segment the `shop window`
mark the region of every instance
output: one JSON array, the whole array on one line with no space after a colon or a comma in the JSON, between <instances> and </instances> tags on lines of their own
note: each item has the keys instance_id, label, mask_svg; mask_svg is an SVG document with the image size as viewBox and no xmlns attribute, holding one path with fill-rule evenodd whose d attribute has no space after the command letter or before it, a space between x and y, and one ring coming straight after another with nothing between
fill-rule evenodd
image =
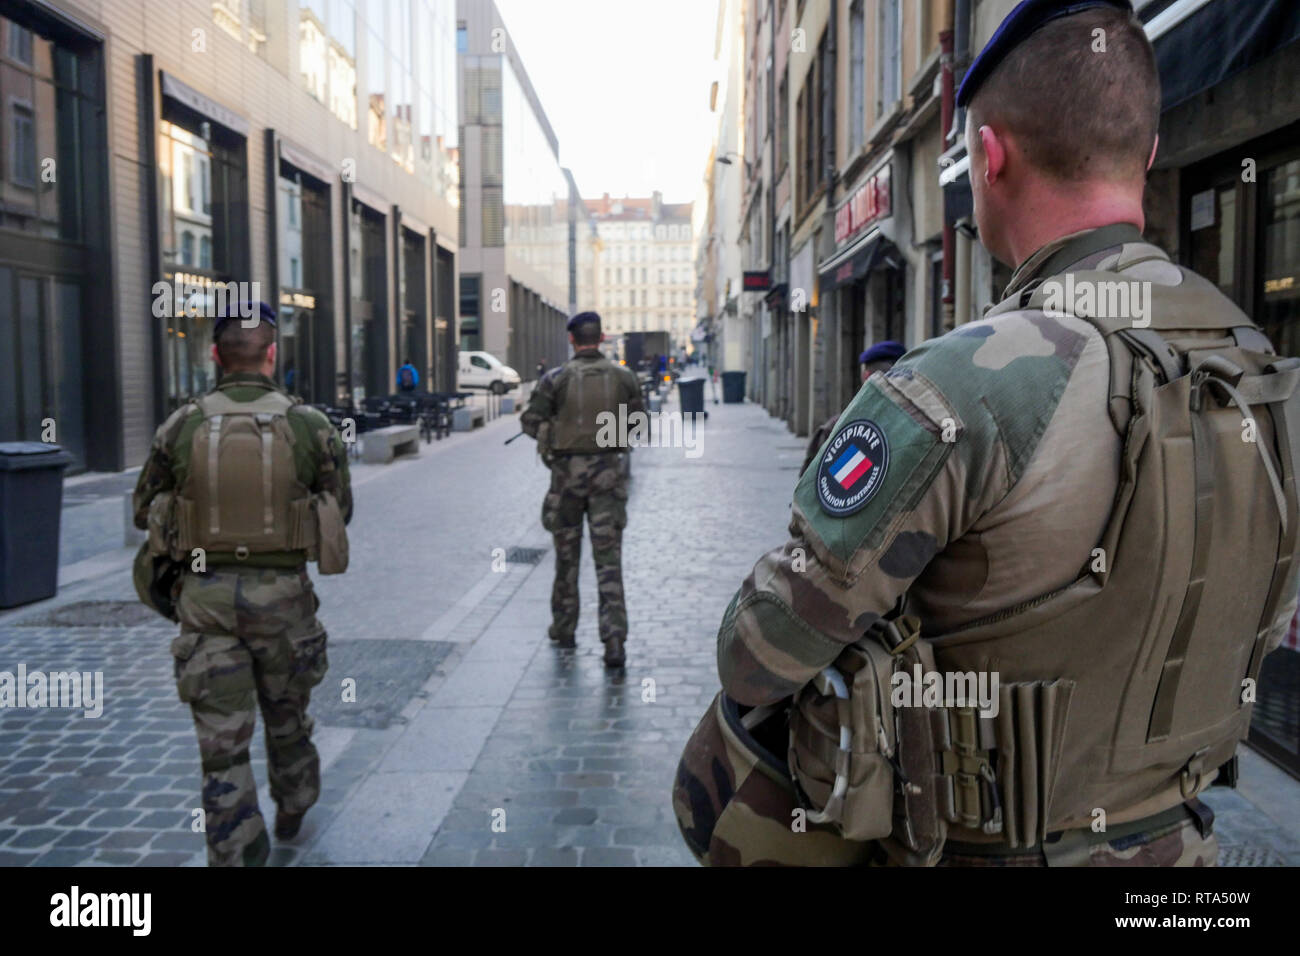
<instances>
[{"instance_id":1,"label":"shop window","mask_svg":"<svg viewBox=\"0 0 1300 956\"><path fill-rule=\"evenodd\" d=\"M1294 159L1267 170L1263 178L1261 220L1262 240L1262 287L1259 300L1258 320L1280 354L1290 356L1300 355L1300 159Z\"/></svg>"}]
</instances>

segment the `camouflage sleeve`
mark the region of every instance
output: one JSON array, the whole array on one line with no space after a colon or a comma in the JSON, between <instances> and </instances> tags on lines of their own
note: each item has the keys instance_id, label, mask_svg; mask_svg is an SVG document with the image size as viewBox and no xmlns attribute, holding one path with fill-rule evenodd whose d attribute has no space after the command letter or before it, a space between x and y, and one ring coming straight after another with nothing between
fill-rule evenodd
<instances>
[{"instance_id":1,"label":"camouflage sleeve","mask_svg":"<svg viewBox=\"0 0 1300 956\"><path fill-rule=\"evenodd\" d=\"M541 427L555 416L555 384L559 369L553 369L542 377L532 391L528 405L521 416L521 430L530 437L538 440Z\"/></svg>"},{"instance_id":2,"label":"camouflage sleeve","mask_svg":"<svg viewBox=\"0 0 1300 956\"><path fill-rule=\"evenodd\" d=\"M338 502L346 525L350 522L353 512L353 501L347 451L338 431L330 424L325 442L328 455L334 466L323 478L321 490L331 491Z\"/></svg>"},{"instance_id":3,"label":"camouflage sleeve","mask_svg":"<svg viewBox=\"0 0 1300 956\"><path fill-rule=\"evenodd\" d=\"M186 417L195 410L193 405L185 405L175 411L156 429L148 456L141 470L132 498L133 522L138 529L147 530L149 505L158 494L173 487L175 483L175 466L173 448L177 433Z\"/></svg>"},{"instance_id":4,"label":"camouflage sleeve","mask_svg":"<svg viewBox=\"0 0 1300 956\"><path fill-rule=\"evenodd\" d=\"M301 447L315 450L305 452L299 459L300 478L309 486L312 492L329 491L338 503L346 525L352 517L353 505L347 451L338 431L323 413L310 406L299 404L290 409L290 417L301 440L305 432L309 438Z\"/></svg>"},{"instance_id":5,"label":"camouflage sleeve","mask_svg":"<svg viewBox=\"0 0 1300 956\"><path fill-rule=\"evenodd\" d=\"M935 557L999 503L1013 487L1052 416L1082 346L1082 337L1058 326L1027 330L1005 322L995 333L988 324L967 326L912 351L889 374L873 376L862 388L796 486L789 541L761 558L727 607L717 639L718 669L725 692L743 704L773 703L796 692L886 613Z\"/></svg>"}]
</instances>

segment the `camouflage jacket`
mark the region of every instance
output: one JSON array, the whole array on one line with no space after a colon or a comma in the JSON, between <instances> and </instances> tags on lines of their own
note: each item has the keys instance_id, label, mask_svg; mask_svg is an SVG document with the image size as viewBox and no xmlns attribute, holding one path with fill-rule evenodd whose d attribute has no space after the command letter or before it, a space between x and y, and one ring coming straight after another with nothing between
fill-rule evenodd
<instances>
[{"instance_id":1,"label":"camouflage jacket","mask_svg":"<svg viewBox=\"0 0 1300 956\"><path fill-rule=\"evenodd\" d=\"M345 521L351 521L352 499L347 454L339 434L322 412L308 405L297 405L290 409L287 416L295 437L294 454L297 477L312 492L331 491L338 502ZM134 521L137 528L147 529L150 503L159 492L183 487L187 477L193 437L202 420L202 414L195 403L187 403L171 414L156 431L149 455L142 469L133 495ZM278 390L273 380L257 373L239 372L225 375L216 388L237 401L252 401L268 390ZM241 563L247 566L276 567L297 567L305 561L305 552L260 552ZM334 470L323 473L319 463L323 452L334 462ZM221 563L223 556L210 554L208 563Z\"/></svg>"},{"instance_id":2,"label":"camouflage jacket","mask_svg":"<svg viewBox=\"0 0 1300 956\"><path fill-rule=\"evenodd\" d=\"M521 428L524 433L537 440L539 452L550 465L550 426L565 398L565 371L574 363L601 359L602 355L597 348L577 350L569 362L548 371L538 382L531 393L528 405L521 415ZM624 400L628 416L637 411L645 412L644 400L634 372L620 368L626 380ZM618 413L618 409L614 407L613 412Z\"/></svg>"},{"instance_id":3,"label":"camouflage jacket","mask_svg":"<svg viewBox=\"0 0 1300 956\"><path fill-rule=\"evenodd\" d=\"M831 439L803 474L795 490L789 542L761 557L726 609L717 640L718 669L725 692L745 705L774 702L798 690L907 595L908 611L920 617L924 633L939 634L1027 601L1073 581L1102 534L1117 490L1121 443L1108 414L1109 361L1104 341L1090 324L1074 317L1050 318L1040 311L1020 310L964 325L907 353L891 371L871 376L850 404ZM1114 226L1064 237L1037 252L1017 270L1005 296L1017 295L1035 279L1093 265L1128 242L1140 241L1137 229ZM1097 243L1115 237L1114 243L1098 253Z\"/></svg>"}]
</instances>

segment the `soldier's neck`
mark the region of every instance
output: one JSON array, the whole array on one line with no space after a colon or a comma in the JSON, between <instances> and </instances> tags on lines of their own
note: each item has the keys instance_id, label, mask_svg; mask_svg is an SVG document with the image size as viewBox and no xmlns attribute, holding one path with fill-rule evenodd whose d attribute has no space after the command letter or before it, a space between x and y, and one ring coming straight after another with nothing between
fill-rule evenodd
<instances>
[{"instance_id":1,"label":"soldier's neck","mask_svg":"<svg viewBox=\"0 0 1300 956\"><path fill-rule=\"evenodd\" d=\"M1036 252L1049 244L1069 235L1117 223L1133 223L1141 232L1145 225L1141 191L1134 193L1131 189L1110 184L1097 184L1064 194L1057 189L1041 189L1028 196L1009 223L1007 238L1015 269L1019 267Z\"/></svg>"}]
</instances>

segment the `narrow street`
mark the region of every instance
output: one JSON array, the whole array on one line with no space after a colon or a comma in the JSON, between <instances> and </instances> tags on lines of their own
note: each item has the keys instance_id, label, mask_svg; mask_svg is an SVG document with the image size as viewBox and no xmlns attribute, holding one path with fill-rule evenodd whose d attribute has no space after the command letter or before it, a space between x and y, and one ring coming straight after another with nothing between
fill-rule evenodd
<instances>
[{"instance_id":1,"label":"narrow street","mask_svg":"<svg viewBox=\"0 0 1300 956\"><path fill-rule=\"evenodd\" d=\"M518 425L509 414L474 432L422 447L420 459L355 467L356 506L348 574L317 579L321 618L329 631L330 671L312 701L325 789L296 840L274 847L271 865L691 865L672 815L670 790L680 749L717 689L713 639L725 605L760 553L783 540L804 443L755 405L710 405L699 458L678 447L636 450L623 565L631 630L625 674L610 674L601 663L589 542L585 542L577 650L557 650L546 638L554 556L538 515L548 476L526 438L503 447ZM193 830L199 804L198 753L188 711L175 697L168 646L174 629L137 603L128 574L132 549L122 547L122 493L134 480L128 475L72 480L65 493L62 589L55 600L0 614L0 669L103 671L103 715L93 719L69 710L0 709L0 865L204 865L203 835ZM1284 775L1245 748L1241 791L1212 790L1224 865L1300 864L1300 795ZM272 817L260 733L252 749L263 814Z\"/></svg>"}]
</instances>

